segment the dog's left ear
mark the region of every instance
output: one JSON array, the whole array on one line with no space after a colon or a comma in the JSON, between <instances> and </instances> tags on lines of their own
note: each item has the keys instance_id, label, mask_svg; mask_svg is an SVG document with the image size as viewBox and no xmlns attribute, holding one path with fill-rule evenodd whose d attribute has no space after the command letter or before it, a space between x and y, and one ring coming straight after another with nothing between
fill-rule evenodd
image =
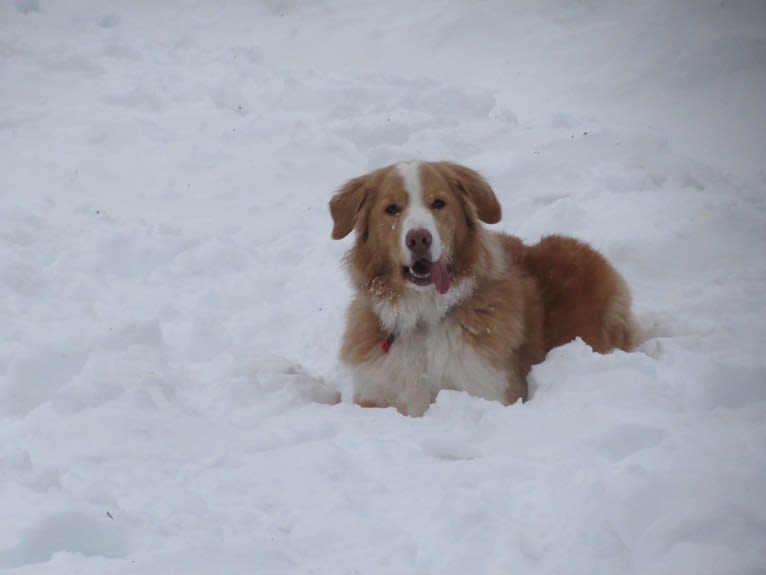
<instances>
[{"instance_id":1,"label":"dog's left ear","mask_svg":"<svg viewBox=\"0 0 766 575\"><path fill-rule=\"evenodd\" d=\"M501 207L490 185L478 172L461 165L449 162L440 162L439 164L446 168L453 176L453 180L457 186L467 197L476 209L479 220L489 224L500 222L502 214Z\"/></svg>"},{"instance_id":2,"label":"dog's left ear","mask_svg":"<svg viewBox=\"0 0 766 575\"><path fill-rule=\"evenodd\" d=\"M334 195L328 204L334 223L332 234L332 239L340 239L346 236L354 229L361 211L368 197L367 185L371 176L367 174L352 179L342 186Z\"/></svg>"}]
</instances>

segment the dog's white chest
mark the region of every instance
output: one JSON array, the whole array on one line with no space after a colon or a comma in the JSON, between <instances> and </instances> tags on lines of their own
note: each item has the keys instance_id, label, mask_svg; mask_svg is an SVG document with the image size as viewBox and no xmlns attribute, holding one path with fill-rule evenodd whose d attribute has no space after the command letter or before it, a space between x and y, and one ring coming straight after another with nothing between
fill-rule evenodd
<instances>
[{"instance_id":1,"label":"dog's white chest","mask_svg":"<svg viewBox=\"0 0 766 575\"><path fill-rule=\"evenodd\" d=\"M508 383L506 374L492 366L483 358L463 339L461 328L448 318L438 324L414 329L394 340L388 353L354 367L355 399L359 402L395 405L410 415L423 415L441 389L463 390L473 395L488 399L504 401Z\"/></svg>"}]
</instances>

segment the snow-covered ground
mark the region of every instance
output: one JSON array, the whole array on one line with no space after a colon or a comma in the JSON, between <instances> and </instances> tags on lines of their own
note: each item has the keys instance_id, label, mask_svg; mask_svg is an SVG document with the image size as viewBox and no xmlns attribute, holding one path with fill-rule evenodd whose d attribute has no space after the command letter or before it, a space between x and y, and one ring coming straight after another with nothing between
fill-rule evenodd
<instances>
[{"instance_id":1,"label":"snow-covered ground","mask_svg":"<svg viewBox=\"0 0 766 575\"><path fill-rule=\"evenodd\" d=\"M177 2L2 0L0 4L0 568L13 573L388 574L764 574L766 567L766 6L762 0L617 2L554 0L515 2L296 0ZM457 160L485 173L505 206L500 228L532 241L550 232L578 235L606 253L629 281L647 339L636 353L598 356L579 341L554 351L533 371L534 401L509 407L446 392L423 418L404 418L392 410L365 410L332 400L348 382L336 359L350 288L338 262L351 241L332 242L326 201L344 180L385 163L414 157Z\"/></svg>"}]
</instances>

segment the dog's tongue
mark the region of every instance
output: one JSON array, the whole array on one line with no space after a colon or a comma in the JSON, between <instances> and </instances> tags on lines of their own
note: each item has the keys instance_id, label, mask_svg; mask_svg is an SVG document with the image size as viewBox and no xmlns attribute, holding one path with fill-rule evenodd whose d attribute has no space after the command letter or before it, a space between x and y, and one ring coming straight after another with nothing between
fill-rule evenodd
<instances>
[{"instance_id":1,"label":"dog's tongue","mask_svg":"<svg viewBox=\"0 0 766 575\"><path fill-rule=\"evenodd\" d=\"M445 293L449 290L450 282L448 272L445 265L442 261L431 262L430 274L437 291L441 294Z\"/></svg>"}]
</instances>

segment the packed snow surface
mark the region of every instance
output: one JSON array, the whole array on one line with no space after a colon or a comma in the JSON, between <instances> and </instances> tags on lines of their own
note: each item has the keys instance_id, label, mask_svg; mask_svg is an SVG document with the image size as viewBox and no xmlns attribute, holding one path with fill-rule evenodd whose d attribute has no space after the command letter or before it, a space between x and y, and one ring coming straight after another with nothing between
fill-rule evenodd
<instances>
[{"instance_id":1,"label":"packed snow surface","mask_svg":"<svg viewBox=\"0 0 766 575\"><path fill-rule=\"evenodd\" d=\"M150 2L3 0L0 4L0 569L17 574L508 574L766 574L766 5L762 0L613 2L554 0L515 2L301 0ZM380 165L410 158L454 160L478 169L491 181L505 209L499 228L533 242L548 233L566 233L587 240L612 260L630 284L645 340L636 352L596 355L579 340L553 351L532 373L533 401L507 407L453 392L443 393L422 419L349 404L348 377L336 360L350 288L339 261L352 240L331 241L327 200L343 181Z\"/></svg>"}]
</instances>

